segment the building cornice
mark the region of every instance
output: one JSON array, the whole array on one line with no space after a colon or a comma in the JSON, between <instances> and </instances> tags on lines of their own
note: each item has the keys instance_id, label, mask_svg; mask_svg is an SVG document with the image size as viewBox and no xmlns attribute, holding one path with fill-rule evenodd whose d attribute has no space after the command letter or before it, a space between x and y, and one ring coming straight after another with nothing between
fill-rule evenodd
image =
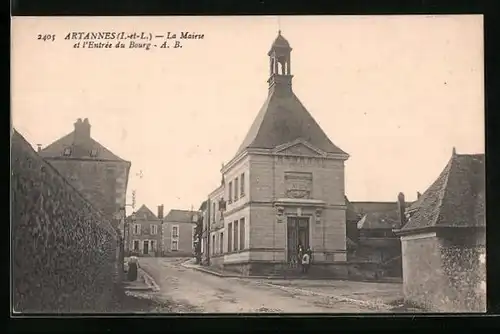
<instances>
[{"instance_id":1,"label":"building cornice","mask_svg":"<svg viewBox=\"0 0 500 334\"><path fill-rule=\"evenodd\" d=\"M309 155L288 153L280 152L280 151L297 144L298 143L305 143L302 141L294 141L294 142L281 145L277 147L272 149L254 148L247 148L238 154L225 165L221 168L220 172L224 174L230 170L236 165L244 158L249 155L277 156L284 157L292 157L311 158L315 159L336 160L340 160L344 161L349 159L350 156L348 154L336 153L327 153L320 150L310 145L305 145L307 146L315 151L322 152L317 155Z\"/></svg>"},{"instance_id":2,"label":"building cornice","mask_svg":"<svg viewBox=\"0 0 500 334\"><path fill-rule=\"evenodd\" d=\"M209 198L216 197L219 192L222 192L223 193L224 188L222 184L220 185L215 189L211 192L210 192L208 196Z\"/></svg>"},{"instance_id":3,"label":"building cornice","mask_svg":"<svg viewBox=\"0 0 500 334\"><path fill-rule=\"evenodd\" d=\"M326 204L323 200L306 199L284 198L278 198L273 202L274 206L295 206L312 207L323 208L327 205Z\"/></svg>"},{"instance_id":4,"label":"building cornice","mask_svg":"<svg viewBox=\"0 0 500 334\"><path fill-rule=\"evenodd\" d=\"M432 233L437 233L438 237L440 232L443 233L455 231L456 232L460 231L460 232L476 230L481 230L487 228L484 226L466 226L462 227L456 226L428 226L426 227L414 228L408 229L404 229L404 227L401 229L393 229L392 231L398 236L404 236L421 234Z\"/></svg>"},{"instance_id":5,"label":"building cornice","mask_svg":"<svg viewBox=\"0 0 500 334\"><path fill-rule=\"evenodd\" d=\"M221 168L220 172L224 174L228 172L230 170L239 162L245 157L248 155L249 151L250 150L246 149L239 153L235 156L226 164Z\"/></svg>"}]
</instances>

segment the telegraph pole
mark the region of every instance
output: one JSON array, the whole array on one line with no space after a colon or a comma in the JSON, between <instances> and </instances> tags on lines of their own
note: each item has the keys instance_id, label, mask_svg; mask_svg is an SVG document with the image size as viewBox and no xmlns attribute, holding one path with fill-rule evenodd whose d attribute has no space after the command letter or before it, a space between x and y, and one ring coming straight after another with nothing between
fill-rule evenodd
<instances>
[{"instance_id":1,"label":"telegraph pole","mask_svg":"<svg viewBox=\"0 0 500 334\"><path fill-rule=\"evenodd\" d=\"M130 252L130 223L129 219L126 219L126 207L129 206L133 209L132 216L133 216L132 220L135 221L135 217L136 195L136 189L132 189L132 196L131 203L129 204L125 204L123 208L124 224L124 241L125 245L124 249L127 254ZM143 173L141 169L139 172L134 175L138 176L140 180L141 179L143 178Z\"/></svg>"},{"instance_id":2,"label":"telegraph pole","mask_svg":"<svg viewBox=\"0 0 500 334\"><path fill-rule=\"evenodd\" d=\"M207 214L205 218L206 218L206 225L207 245L207 266L211 265L210 264L210 242L211 237L210 232L211 212L211 203L209 197L207 200Z\"/></svg>"}]
</instances>

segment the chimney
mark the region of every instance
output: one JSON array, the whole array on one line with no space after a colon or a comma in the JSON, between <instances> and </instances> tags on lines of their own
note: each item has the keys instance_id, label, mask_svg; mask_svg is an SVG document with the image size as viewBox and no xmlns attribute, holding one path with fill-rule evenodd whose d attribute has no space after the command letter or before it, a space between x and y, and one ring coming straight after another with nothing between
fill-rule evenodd
<instances>
[{"instance_id":1,"label":"chimney","mask_svg":"<svg viewBox=\"0 0 500 334\"><path fill-rule=\"evenodd\" d=\"M158 213L157 215L159 219L163 219L165 217L163 216L164 210L164 205L159 205L158 208Z\"/></svg>"},{"instance_id":2,"label":"chimney","mask_svg":"<svg viewBox=\"0 0 500 334\"><path fill-rule=\"evenodd\" d=\"M90 126L88 118L86 118L82 121L80 117L74 124L74 144L77 145L84 145L84 144L89 142L90 138Z\"/></svg>"},{"instance_id":3,"label":"chimney","mask_svg":"<svg viewBox=\"0 0 500 334\"><path fill-rule=\"evenodd\" d=\"M42 148L41 150L42 144L37 144L37 151L38 153L41 152Z\"/></svg>"},{"instance_id":4,"label":"chimney","mask_svg":"<svg viewBox=\"0 0 500 334\"><path fill-rule=\"evenodd\" d=\"M417 192L417 198L418 200L421 196L421 193L419 192Z\"/></svg>"},{"instance_id":5,"label":"chimney","mask_svg":"<svg viewBox=\"0 0 500 334\"><path fill-rule=\"evenodd\" d=\"M398 213L399 217L400 227L402 227L405 225L406 221L405 211L406 207L405 197L403 193L401 191L398 195Z\"/></svg>"}]
</instances>

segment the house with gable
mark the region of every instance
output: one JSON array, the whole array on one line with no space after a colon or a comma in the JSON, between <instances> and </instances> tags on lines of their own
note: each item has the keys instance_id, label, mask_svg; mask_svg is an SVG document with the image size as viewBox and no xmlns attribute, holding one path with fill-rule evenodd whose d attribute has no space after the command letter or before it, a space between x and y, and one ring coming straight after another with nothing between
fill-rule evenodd
<instances>
[{"instance_id":1,"label":"house with gable","mask_svg":"<svg viewBox=\"0 0 500 334\"><path fill-rule=\"evenodd\" d=\"M347 223L346 229L348 244L347 243L349 267L349 275L351 278L372 279L377 279L385 277L402 278L401 245L398 237L393 230L401 228L403 223L402 216L406 207L410 206L413 203L405 201L404 194L400 193L397 201L391 202L350 202L346 197L347 205Z\"/></svg>"},{"instance_id":2,"label":"house with gable","mask_svg":"<svg viewBox=\"0 0 500 334\"><path fill-rule=\"evenodd\" d=\"M406 210L406 222L403 227L394 231L400 236L402 248L403 281L404 295L407 302L419 305L432 311L453 312L486 312L485 245L486 241L485 198L485 175L484 154L457 154L454 149L451 157L439 176L417 201Z\"/></svg>"},{"instance_id":3,"label":"house with gable","mask_svg":"<svg viewBox=\"0 0 500 334\"><path fill-rule=\"evenodd\" d=\"M128 254L133 253L140 256L161 256L161 236L162 222L146 205L142 205L138 210L131 215L127 217L127 229L125 233L126 244L125 248ZM160 217L162 208L160 205L159 210Z\"/></svg>"},{"instance_id":4,"label":"house with gable","mask_svg":"<svg viewBox=\"0 0 500 334\"><path fill-rule=\"evenodd\" d=\"M83 121L79 119L75 122L73 131L44 148L38 150L38 154L48 162L77 189L80 193L109 219L116 228L123 218L128 180L131 163L119 157L91 137L91 125L86 117Z\"/></svg>"},{"instance_id":5,"label":"house with gable","mask_svg":"<svg viewBox=\"0 0 500 334\"><path fill-rule=\"evenodd\" d=\"M346 277L346 215L344 163L350 156L331 141L301 102L292 89L291 46L280 32L268 52L269 62L268 95L243 141L233 158L221 170L223 181L222 189L217 188L211 195L212 200L222 199L220 208L221 214L214 222L216 262L220 267L247 275L284 272L295 256L299 245L312 250L315 265L311 269L310 275L320 272L338 277ZM210 218L214 203L208 203L206 216Z\"/></svg>"},{"instance_id":6,"label":"house with gable","mask_svg":"<svg viewBox=\"0 0 500 334\"><path fill-rule=\"evenodd\" d=\"M171 209L163 220L162 234L163 252L163 256L180 257L190 257L194 256L194 250L195 242L194 237L196 233L196 225L199 212L192 210L187 210Z\"/></svg>"}]
</instances>

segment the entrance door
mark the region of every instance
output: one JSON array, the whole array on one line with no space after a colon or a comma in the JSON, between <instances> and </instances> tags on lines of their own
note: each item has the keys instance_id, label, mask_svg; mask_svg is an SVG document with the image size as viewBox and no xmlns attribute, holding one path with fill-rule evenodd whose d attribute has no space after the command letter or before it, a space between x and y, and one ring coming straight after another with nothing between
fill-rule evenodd
<instances>
[{"instance_id":1,"label":"entrance door","mask_svg":"<svg viewBox=\"0 0 500 334\"><path fill-rule=\"evenodd\" d=\"M305 250L309 247L310 243L309 228L309 217L287 217L287 257L289 262L295 257L297 256L298 246L301 245L303 250Z\"/></svg>"},{"instance_id":2,"label":"entrance door","mask_svg":"<svg viewBox=\"0 0 500 334\"><path fill-rule=\"evenodd\" d=\"M143 254L147 255L148 253L149 255L149 243L146 239L143 243Z\"/></svg>"}]
</instances>

